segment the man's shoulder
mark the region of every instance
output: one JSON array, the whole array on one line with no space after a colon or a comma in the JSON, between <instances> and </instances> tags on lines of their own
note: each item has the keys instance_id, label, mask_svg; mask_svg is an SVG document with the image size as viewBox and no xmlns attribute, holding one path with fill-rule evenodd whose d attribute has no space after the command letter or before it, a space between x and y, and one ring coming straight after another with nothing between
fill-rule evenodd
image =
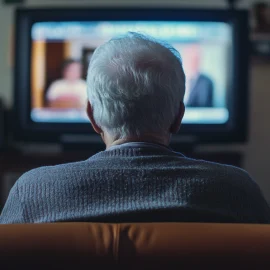
<instances>
[{"instance_id":1,"label":"man's shoulder","mask_svg":"<svg viewBox=\"0 0 270 270\"><path fill-rule=\"evenodd\" d=\"M208 177L215 181L219 182L220 181L225 181L228 183L232 183L236 184L239 183L244 184L242 183L253 185L257 183L251 178L251 177L248 172L241 168L235 166L229 165L213 162L202 160L191 159L187 158L190 162L191 166L193 166L195 171L197 170L203 178L204 177Z\"/></svg>"},{"instance_id":2,"label":"man's shoulder","mask_svg":"<svg viewBox=\"0 0 270 270\"><path fill-rule=\"evenodd\" d=\"M51 85L53 87L58 87L65 86L67 82L65 82L67 81L63 79L60 79L53 81Z\"/></svg>"},{"instance_id":3,"label":"man's shoulder","mask_svg":"<svg viewBox=\"0 0 270 270\"><path fill-rule=\"evenodd\" d=\"M207 75L203 73L202 72L199 76L199 80L202 82L208 83L212 83L212 79Z\"/></svg>"},{"instance_id":4,"label":"man's shoulder","mask_svg":"<svg viewBox=\"0 0 270 270\"><path fill-rule=\"evenodd\" d=\"M65 178L72 175L73 174L79 174L79 173L84 171L87 167L86 161L77 161L79 162L68 163L51 166L45 166L36 168L29 171L23 174L17 181L19 186L27 184L34 184L45 183L54 182L63 178Z\"/></svg>"},{"instance_id":5,"label":"man's shoulder","mask_svg":"<svg viewBox=\"0 0 270 270\"><path fill-rule=\"evenodd\" d=\"M79 79L77 83L81 85L82 86L87 86L87 84L85 80L81 79L80 80Z\"/></svg>"}]
</instances>

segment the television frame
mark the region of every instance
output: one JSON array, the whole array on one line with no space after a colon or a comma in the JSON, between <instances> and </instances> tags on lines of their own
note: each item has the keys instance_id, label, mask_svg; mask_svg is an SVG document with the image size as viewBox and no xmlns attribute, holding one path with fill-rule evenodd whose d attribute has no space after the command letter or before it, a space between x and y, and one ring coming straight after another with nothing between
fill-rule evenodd
<instances>
[{"instance_id":1,"label":"television frame","mask_svg":"<svg viewBox=\"0 0 270 270\"><path fill-rule=\"evenodd\" d=\"M31 65L31 27L35 22L50 21L119 21L123 20L128 21L135 20L154 21L206 21L227 22L232 25L233 33L233 55L234 59L231 82L231 86L229 91L233 92L233 101L229 102L231 117L231 123L223 124L183 124L179 133L173 136L173 142L215 143L245 142L248 137L248 86L249 42L248 11L244 10L198 9L168 8L127 8L121 7L107 8L92 8L55 8L33 9L17 9L15 19L16 30L15 33L15 61L14 84L14 136L16 140L23 141L61 142L65 137L79 136L77 135L87 136L87 141L97 142L100 141L95 134L89 123L35 123L30 119L31 101L30 77Z\"/></svg>"}]
</instances>

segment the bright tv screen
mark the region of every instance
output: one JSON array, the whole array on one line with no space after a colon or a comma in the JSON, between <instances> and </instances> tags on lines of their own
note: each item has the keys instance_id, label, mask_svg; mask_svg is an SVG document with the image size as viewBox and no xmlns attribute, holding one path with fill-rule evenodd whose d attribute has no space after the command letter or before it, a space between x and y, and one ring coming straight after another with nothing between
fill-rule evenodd
<instances>
[{"instance_id":1,"label":"bright tv screen","mask_svg":"<svg viewBox=\"0 0 270 270\"><path fill-rule=\"evenodd\" d=\"M186 92L184 102L186 106L186 111L183 124L226 124L230 118L230 110L228 104L228 100L231 78L233 51L233 37L232 26L226 22L180 21L146 21L142 20L126 21L46 21L33 23L31 29L31 66L30 71L31 91L31 120L36 123L89 123L85 110L87 99L87 86L86 82L87 70L92 55L97 47L114 37L120 36L130 31L148 34L159 40L170 44L180 52L186 77Z\"/></svg>"}]
</instances>

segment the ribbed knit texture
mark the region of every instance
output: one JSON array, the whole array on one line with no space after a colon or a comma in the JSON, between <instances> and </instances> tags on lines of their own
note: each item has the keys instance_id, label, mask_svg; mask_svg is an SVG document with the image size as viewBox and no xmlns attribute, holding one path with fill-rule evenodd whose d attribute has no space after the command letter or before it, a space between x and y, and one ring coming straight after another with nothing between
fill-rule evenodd
<instances>
[{"instance_id":1,"label":"ribbed knit texture","mask_svg":"<svg viewBox=\"0 0 270 270\"><path fill-rule=\"evenodd\" d=\"M269 208L257 185L246 172L235 167L186 158L180 154L160 148L145 148L135 147L133 148L114 149L98 153L86 161L54 166L43 167L26 172L16 183L13 187L0 217L0 223L35 223L69 221L122 222L167 222L171 221L226 222L253 223L270 223L270 213Z\"/></svg>"}]
</instances>

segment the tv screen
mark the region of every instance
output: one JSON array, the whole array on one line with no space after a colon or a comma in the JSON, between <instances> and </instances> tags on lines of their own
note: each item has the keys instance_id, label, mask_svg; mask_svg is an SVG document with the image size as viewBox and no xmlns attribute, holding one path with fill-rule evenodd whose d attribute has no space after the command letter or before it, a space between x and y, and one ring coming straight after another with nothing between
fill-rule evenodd
<instances>
[{"instance_id":1,"label":"tv screen","mask_svg":"<svg viewBox=\"0 0 270 270\"><path fill-rule=\"evenodd\" d=\"M21 10L17 12L17 29L17 47L21 43L28 53L22 56L24 52L18 49L16 73L22 84L16 86L15 92L16 98L23 93L27 94L28 100L18 100L19 113L23 123L24 131L41 131L59 136L65 133L91 133L89 121L85 111L87 99L87 85L86 81L88 65L96 48L112 38L120 36L130 31L149 35L163 42L170 44L180 52L186 77L186 92L184 102L186 106L186 111L183 121L183 134L196 137L196 140L207 141L207 136L211 131L214 141L224 141L228 135L233 135L235 140L243 140L245 136L244 124L247 116L246 105L246 98L242 98L242 104L238 107L239 98L247 95L247 79L240 74L247 74L247 55L244 48L239 49L243 42L247 48L247 21L244 16L245 12L217 11L222 16L218 17L215 11L181 10L155 10L116 9L109 12L105 9L89 10L88 16L86 10L59 10ZM236 35L239 30L243 31L237 39ZM22 30L28 37L27 39L21 35ZM20 68L24 58L26 66ZM241 123L244 130L238 130ZM24 73L28 79L22 78Z\"/></svg>"},{"instance_id":2,"label":"tv screen","mask_svg":"<svg viewBox=\"0 0 270 270\"><path fill-rule=\"evenodd\" d=\"M226 99L230 75L230 69L232 53L232 34L231 27L228 23L214 22L205 22L153 21L149 22L145 21L99 21L97 22L41 22L33 24L31 31L32 44L31 55L31 79L32 83L31 92L31 120L35 122L89 122L85 110L85 104L87 99L86 82L87 69L91 56L96 48L111 39L124 34L128 31L132 31L150 35L155 38L173 45L181 54L185 73L187 78L187 87L184 101L187 107L183 123L198 124L225 124L229 119L229 112Z\"/></svg>"}]
</instances>

